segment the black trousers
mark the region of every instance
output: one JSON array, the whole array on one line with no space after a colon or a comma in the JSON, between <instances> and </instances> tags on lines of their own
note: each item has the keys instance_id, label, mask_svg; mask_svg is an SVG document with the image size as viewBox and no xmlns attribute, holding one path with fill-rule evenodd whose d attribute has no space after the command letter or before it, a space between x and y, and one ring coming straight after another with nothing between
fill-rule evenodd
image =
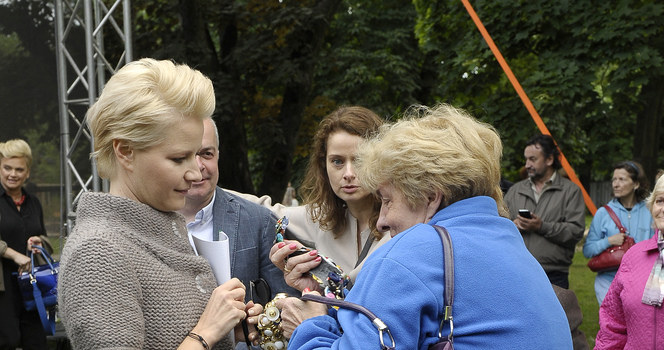
<instances>
[{"instance_id":1,"label":"black trousers","mask_svg":"<svg viewBox=\"0 0 664 350\"><path fill-rule=\"evenodd\" d=\"M16 280L5 278L5 292L0 291L0 324L0 350L13 349L20 347L24 350L43 350L48 349L45 332L42 325L37 311L26 311L23 307L23 303Z\"/></svg>"},{"instance_id":2,"label":"black trousers","mask_svg":"<svg viewBox=\"0 0 664 350\"><path fill-rule=\"evenodd\" d=\"M557 271L551 271L546 273L551 283L565 289L569 289L569 278L568 280L569 273Z\"/></svg>"}]
</instances>

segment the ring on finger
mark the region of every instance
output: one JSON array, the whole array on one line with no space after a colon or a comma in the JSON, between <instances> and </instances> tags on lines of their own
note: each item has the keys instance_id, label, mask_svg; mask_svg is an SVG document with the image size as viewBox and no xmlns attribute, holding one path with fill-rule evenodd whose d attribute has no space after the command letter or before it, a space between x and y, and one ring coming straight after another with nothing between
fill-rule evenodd
<instances>
[{"instance_id":1,"label":"ring on finger","mask_svg":"<svg viewBox=\"0 0 664 350\"><path fill-rule=\"evenodd\" d=\"M287 268L286 264L284 267L284 272L287 274L291 272L291 270Z\"/></svg>"}]
</instances>

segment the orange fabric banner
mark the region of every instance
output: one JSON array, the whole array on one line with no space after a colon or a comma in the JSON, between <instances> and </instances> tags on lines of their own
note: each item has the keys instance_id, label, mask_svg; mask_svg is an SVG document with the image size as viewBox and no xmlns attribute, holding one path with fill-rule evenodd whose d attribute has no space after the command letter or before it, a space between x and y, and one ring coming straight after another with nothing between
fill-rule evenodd
<instances>
[{"instance_id":1,"label":"orange fabric banner","mask_svg":"<svg viewBox=\"0 0 664 350\"><path fill-rule=\"evenodd\" d=\"M464 6L486 42L518 94L531 116L537 126L542 133L553 136L548 129L513 73L481 21L468 0L461 0ZM593 216L597 209L589 195L577 176L561 150L561 163L570 180L579 186L582 191L586 206Z\"/></svg>"}]
</instances>

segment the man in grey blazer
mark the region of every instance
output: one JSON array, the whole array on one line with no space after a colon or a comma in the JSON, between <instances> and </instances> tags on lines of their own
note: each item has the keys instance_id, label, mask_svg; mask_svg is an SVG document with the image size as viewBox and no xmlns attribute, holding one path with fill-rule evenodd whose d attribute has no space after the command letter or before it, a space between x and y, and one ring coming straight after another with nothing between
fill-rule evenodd
<instances>
[{"instance_id":1,"label":"man in grey blazer","mask_svg":"<svg viewBox=\"0 0 664 350\"><path fill-rule=\"evenodd\" d=\"M187 194L185 207L178 212L185 216L190 237L193 247L192 235L205 240L218 240L220 230L229 237L231 276L239 278L247 288L246 301L250 300L250 282L262 278L270 284L273 298L277 292L285 292L291 295L300 295L297 291L287 286L283 278L283 273L269 260L269 252L274 240L276 219L268 209L226 192L217 186L218 176L219 142L218 131L213 120L209 118L204 121L204 131L202 145L196 156L203 180L193 183Z\"/></svg>"}]
</instances>

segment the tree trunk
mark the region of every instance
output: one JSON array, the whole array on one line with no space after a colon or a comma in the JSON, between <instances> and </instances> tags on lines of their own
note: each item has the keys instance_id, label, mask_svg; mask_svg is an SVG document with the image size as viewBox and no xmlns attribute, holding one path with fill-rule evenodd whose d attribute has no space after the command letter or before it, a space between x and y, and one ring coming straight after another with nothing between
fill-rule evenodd
<instances>
[{"instance_id":1,"label":"tree trunk","mask_svg":"<svg viewBox=\"0 0 664 350\"><path fill-rule=\"evenodd\" d=\"M218 30L220 34L220 53L221 65L215 83L217 99L217 108L216 117L220 140L219 179L219 186L247 193L256 193L251 179L248 155L248 145L245 127L245 116L242 110L242 103L243 99L241 86L240 69L234 53L237 47L238 37L237 20L235 14L231 10L222 14Z\"/></svg>"},{"instance_id":2,"label":"tree trunk","mask_svg":"<svg viewBox=\"0 0 664 350\"><path fill-rule=\"evenodd\" d=\"M213 117L217 125L220 140L219 175L219 185L225 188L233 189L242 192L255 193L251 180L247 155L248 151L247 142L241 105L242 98L239 86L239 70L233 57L238 38L235 15L231 10L222 12L218 26L220 33L220 50L218 54L208 30L204 10L198 0L180 0L180 11L182 20L183 36L187 60L191 64L209 77L214 82L216 99L216 109ZM232 9L232 2L223 7L227 9Z\"/></svg>"},{"instance_id":3,"label":"tree trunk","mask_svg":"<svg viewBox=\"0 0 664 350\"><path fill-rule=\"evenodd\" d=\"M642 100L645 106L642 111L638 114L635 129L633 145L634 153L633 151L634 158L642 164L645 172L651 184L651 189L654 184L654 178L658 168L658 151L660 147L660 135L662 124L662 117L664 113L664 77L658 76L650 79L647 85L642 88Z\"/></svg>"},{"instance_id":4,"label":"tree trunk","mask_svg":"<svg viewBox=\"0 0 664 350\"><path fill-rule=\"evenodd\" d=\"M291 58L300 62L300 74L287 83L284 90L282 103L278 119L285 144L276 145L268 150L262 173L263 178L259 190L259 194L269 194L275 201L280 201L284 193L291 174L293 153L295 148L296 138L305 108L310 101L313 81L313 73L318 61L317 56L321 49L325 32L329 27L330 23L340 4L341 0L325 0L318 3L313 10L312 16L304 20L301 26L288 36L298 41L288 45L294 48L291 53Z\"/></svg>"}]
</instances>

